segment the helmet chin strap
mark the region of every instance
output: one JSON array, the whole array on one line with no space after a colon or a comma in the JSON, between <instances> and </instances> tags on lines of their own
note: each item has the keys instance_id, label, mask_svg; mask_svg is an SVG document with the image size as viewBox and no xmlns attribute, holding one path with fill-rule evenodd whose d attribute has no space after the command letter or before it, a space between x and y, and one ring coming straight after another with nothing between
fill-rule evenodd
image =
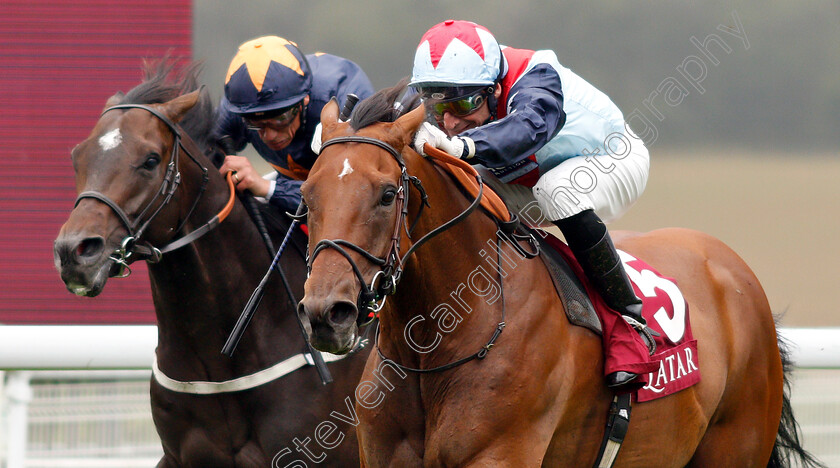
<instances>
[{"instance_id":1,"label":"helmet chin strap","mask_svg":"<svg viewBox=\"0 0 840 468\"><path fill-rule=\"evenodd\" d=\"M306 101L306 97L308 97L308 93L301 102L300 123L300 128L305 128L306 120L306 115L308 103L307 105Z\"/></svg>"},{"instance_id":2,"label":"helmet chin strap","mask_svg":"<svg viewBox=\"0 0 840 468\"><path fill-rule=\"evenodd\" d=\"M506 76L507 70L507 61L500 47L499 54L500 54L499 73L494 82L493 86L494 90L488 98L488 104L490 112L490 117L484 124L497 120L497 99L495 93L496 87L501 85L502 79Z\"/></svg>"},{"instance_id":3,"label":"helmet chin strap","mask_svg":"<svg viewBox=\"0 0 840 468\"><path fill-rule=\"evenodd\" d=\"M490 113L490 117L486 121L481 124L484 125L493 121L497 120L497 99L495 93L496 86L499 86L499 80L497 79L493 86L494 91L488 96L487 101L488 105L488 109Z\"/></svg>"}]
</instances>

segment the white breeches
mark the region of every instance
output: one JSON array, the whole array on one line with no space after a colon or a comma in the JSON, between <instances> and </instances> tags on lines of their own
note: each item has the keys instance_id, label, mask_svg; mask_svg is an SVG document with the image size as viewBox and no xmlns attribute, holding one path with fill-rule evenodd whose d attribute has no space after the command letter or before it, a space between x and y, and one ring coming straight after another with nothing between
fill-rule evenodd
<instances>
[{"instance_id":1,"label":"white breeches","mask_svg":"<svg viewBox=\"0 0 840 468\"><path fill-rule=\"evenodd\" d=\"M617 219L636 201L645 188L649 173L649 153L642 140L629 132L621 137L612 138L608 143L610 148L606 154L574 157L563 162L543 174L533 188L533 193L545 219L553 221L567 218L588 209L593 209L600 218L605 222Z\"/></svg>"}]
</instances>

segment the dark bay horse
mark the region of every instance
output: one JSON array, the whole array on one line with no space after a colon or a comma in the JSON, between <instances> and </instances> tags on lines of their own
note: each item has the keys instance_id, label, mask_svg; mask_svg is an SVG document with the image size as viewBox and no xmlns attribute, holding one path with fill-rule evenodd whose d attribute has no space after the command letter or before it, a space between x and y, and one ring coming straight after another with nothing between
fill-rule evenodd
<instances>
[{"instance_id":1,"label":"dark bay horse","mask_svg":"<svg viewBox=\"0 0 840 468\"><path fill-rule=\"evenodd\" d=\"M194 69L173 81L170 66L147 67L146 80L128 93L113 95L88 138L73 149L72 158L80 197L55 242L56 264L68 289L80 295L96 296L119 267L115 251L144 243L161 249L198 231L225 208L233 190L204 154L212 145L213 110L208 92L198 90ZM194 386L216 390L216 383L249 376L293 357L300 361L304 343L292 303L275 273L260 307L231 359L219 352L249 297L272 262L259 232L238 198L225 219L205 235L149 261L148 265L159 334L155 363L165 376L179 382L213 382ZM330 466L358 466L358 453L351 402L367 353L329 364L335 382L323 387L314 369L301 369L249 390L197 395L162 387L164 377L151 379L152 414L165 451L159 467L238 467L303 466L316 460ZM298 299L306 272L303 256L305 240L295 238L299 250L287 248L280 263ZM135 230L148 223L134 244L122 245L132 224Z\"/></svg>"},{"instance_id":2,"label":"dark bay horse","mask_svg":"<svg viewBox=\"0 0 840 468\"><path fill-rule=\"evenodd\" d=\"M472 202L448 174L410 148L411 136L424 117L422 107L395 119L393 100L400 93L390 90L359 104L350 124L337 121L338 107L331 103L322 113L324 148L301 191L309 211L310 274L299 309L317 348L337 353L349 350L357 333L356 316L369 301L358 299L377 289L392 294L381 311L378 350L369 357L356 402L362 466L425 467L587 467L596 461L612 396L603 381L603 356L600 338L589 330L569 324L543 262L522 259L503 276L494 265L499 257L520 259L508 242L494 250L498 227L488 215L476 210L453 226ZM699 232L683 229L663 229L644 234L617 234L619 247L677 281L691 308L691 326L698 341L702 381L668 397L634 405L629 431L615 464L621 467L750 467L781 466L791 457L813 463L801 447L785 387L784 351L780 351L773 317L761 285L743 260L720 241ZM411 250L430 232L435 236L415 250ZM421 210L423 185L430 206Z\"/></svg>"}]
</instances>

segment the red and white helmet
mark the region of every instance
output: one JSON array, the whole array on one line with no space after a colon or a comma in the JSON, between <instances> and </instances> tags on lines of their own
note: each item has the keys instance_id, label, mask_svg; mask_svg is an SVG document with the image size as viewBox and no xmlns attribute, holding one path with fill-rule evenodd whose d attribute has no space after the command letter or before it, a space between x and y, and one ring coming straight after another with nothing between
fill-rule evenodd
<instances>
[{"instance_id":1,"label":"red and white helmet","mask_svg":"<svg viewBox=\"0 0 840 468\"><path fill-rule=\"evenodd\" d=\"M500 46L494 37L486 28L470 21L448 20L434 26L425 33L420 42L415 55L412 77L410 85L419 87L428 86L477 86L494 84L500 72L501 54Z\"/></svg>"}]
</instances>

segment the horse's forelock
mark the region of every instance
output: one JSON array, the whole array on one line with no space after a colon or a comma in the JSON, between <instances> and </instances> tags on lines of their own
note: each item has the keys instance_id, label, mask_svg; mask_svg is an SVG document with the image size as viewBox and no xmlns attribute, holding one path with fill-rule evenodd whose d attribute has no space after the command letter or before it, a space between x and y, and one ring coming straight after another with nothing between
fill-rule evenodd
<instances>
[{"instance_id":1,"label":"horse's forelock","mask_svg":"<svg viewBox=\"0 0 840 468\"><path fill-rule=\"evenodd\" d=\"M200 88L198 79L202 66L202 62L192 62L179 71L176 71L177 60L171 59L168 55L158 60L144 60L143 71L144 80L122 97L118 104L158 104L167 102L177 97ZM209 92L203 90L197 103L178 124L202 149L206 149L213 141L212 135L215 111Z\"/></svg>"},{"instance_id":2,"label":"horse's forelock","mask_svg":"<svg viewBox=\"0 0 840 468\"><path fill-rule=\"evenodd\" d=\"M392 122L408 111L415 107L418 102L418 95L414 96L406 102L400 102L399 106L395 107L399 97L405 92L408 82L408 78L403 78L398 84L390 88L386 88L377 92L359 103L354 110L350 123L353 129L357 131L368 126L378 122Z\"/></svg>"}]
</instances>

